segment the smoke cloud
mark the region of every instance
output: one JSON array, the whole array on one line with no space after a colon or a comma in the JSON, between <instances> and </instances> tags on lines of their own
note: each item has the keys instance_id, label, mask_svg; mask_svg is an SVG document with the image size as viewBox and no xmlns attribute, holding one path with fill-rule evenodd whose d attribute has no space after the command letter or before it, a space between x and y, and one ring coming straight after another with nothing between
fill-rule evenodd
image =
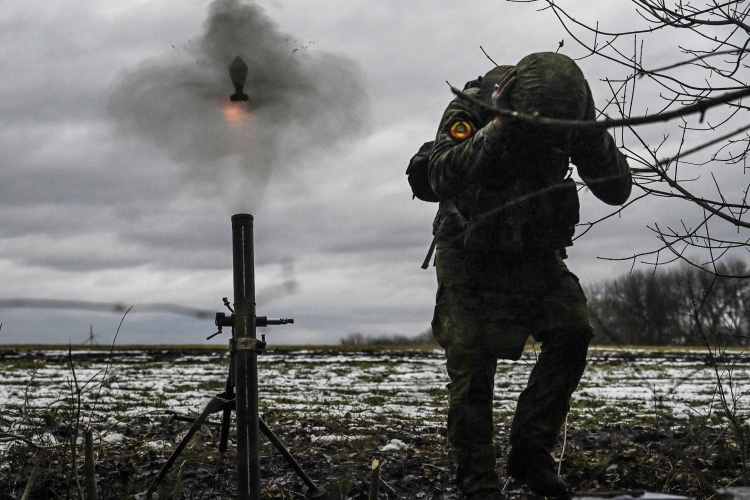
<instances>
[{"instance_id":1,"label":"smoke cloud","mask_svg":"<svg viewBox=\"0 0 750 500\"><path fill-rule=\"evenodd\" d=\"M255 211L262 198L263 191L274 169L304 166L306 161L332 151L365 132L369 115L369 104L360 70L354 62L342 56L301 48L292 36L283 34L258 6L233 0L215 0L210 6L202 35L163 57L147 60L123 74L110 99L110 111L123 132L156 145L184 167L185 178L196 186L219 192L233 200L233 209ZM249 102L230 103L229 97L234 91L227 67L237 55L250 67L244 91L249 97Z\"/></svg>"}]
</instances>

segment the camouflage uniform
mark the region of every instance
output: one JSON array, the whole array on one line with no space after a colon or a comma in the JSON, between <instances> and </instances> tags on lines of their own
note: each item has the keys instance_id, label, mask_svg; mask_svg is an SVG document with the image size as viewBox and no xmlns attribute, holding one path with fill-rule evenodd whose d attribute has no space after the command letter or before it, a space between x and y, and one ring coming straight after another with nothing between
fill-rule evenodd
<instances>
[{"instance_id":1,"label":"camouflage uniform","mask_svg":"<svg viewBox=\"0 0 750 500\"><path fill-rule=\"evenodd\" d=\"M512 467L536 460L548 460L569 408L569 400L585 369L587 347L592 336L584 294L575 275L562 262L578 216L578 202L573 181L565 181L569 158L577 165L579 174L597 197L610 204L623 204L630 194L631 178L626 159L617 149L611 136L603 130L553 138L558 147L532 147L534 157L524 157L508 143L513 139L493 140L491 116L485 116L458 98L451 102L443 115L429 163L430 184L442 202L434 223L438 288L432 328L437 341L446 350L449 387L448 433L459 486L464 494L499 488L493 441L492 401L497 358L519 360L529 334L543 345L525 391L520 395L510 434ZM478 98L487 92L488 77L481 79L468 83L463 92ZM542 164L543 168L535 171L531 163Z\"/></svg>"}]
</instances>

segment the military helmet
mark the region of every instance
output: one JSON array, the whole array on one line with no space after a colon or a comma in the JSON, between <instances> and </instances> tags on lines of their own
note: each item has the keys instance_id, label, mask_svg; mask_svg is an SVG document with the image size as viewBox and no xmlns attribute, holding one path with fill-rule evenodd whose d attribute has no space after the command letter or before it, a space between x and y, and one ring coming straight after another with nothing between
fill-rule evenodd
<instances>
[{"instance_id":1,"label":"military helmet","mask_svg":"<svg viewBox=\"0 0 750 500\"><path fill-rule=\"evenodd\" d=\"M585 115L588 99L587 83L582 72L573 59L561 54L545 52L531 54L521 59L515 67L516 73L516 81L508 96L509 103L512 109L521 113L551 118L573 120L582 119ZM568 160L574 138L574 131L567 129L542 127L522 122L515 122L512 127L508 142L509 160L508 170L536 178L540 172L551 175L556 178L567 174Z\"/></svg>"},{"instance_id":2,"label":"military helmet","mask_svg":"<svg viewBox=\"0 0 750 500\"><path fill-rule=\"evenodd\" d=\"M531 54L523 58L515 67L517 74L515 84L509 94L509 103L514 110L527 114L538 114L544 117L574 120L583 118L585 113L588 100L586 80L578 65L570 58L565 55L549 52Z\"/></svg>"}]
</instances>

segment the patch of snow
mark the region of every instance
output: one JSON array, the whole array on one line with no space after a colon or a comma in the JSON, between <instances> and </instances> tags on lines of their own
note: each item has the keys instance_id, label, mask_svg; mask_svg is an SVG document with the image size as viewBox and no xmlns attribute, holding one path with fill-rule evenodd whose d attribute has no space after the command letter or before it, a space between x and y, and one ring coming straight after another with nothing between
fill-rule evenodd
<instances>
[{"instance_id":1,"label":"patch of snow","mask_svg":"<svg viewBox=\"0 0 750 500\"><path fill-rule=\"evenodd\" d=\"M398 439L393 439L388 443L379 449L384 452L404 449L409 445Z\"/></svg>"},{"instance_id":2,"label":"patch of snow","mask_svg":"<svg viewBox=\"0 0 750 500\"><path fill-rule=\"evenodd\" d=\"M116 433L111 433L101 438L102 440L103 441L109 444L113 444L118 443L124 440L125 438L122 434L118 433L114 432Z\"/></svg>"},{"instance_id":3,"label":"patch of snow","mask_svg":"<svg viewBox=\"0 0 750 500\"><path fill-rule=\"evenodd\" d=\"M317 444L328 444L338 442L347 442L360 440L366 438L366 436L358 435L348 435L330 434L332 435L315 436L311 436L311 442Z\"/></svg>"},{"instance_id":4,"label":"patch of snow","mask_svg":"<svg viewBox=\"0 0 750 500\"><path fill-rule=\"evenodd\" d=\"M154 441L151 441L144 443L144 446L151 449L156 450L161 450L166 448L170 448L172 446L170 442L163 440L158 440Z\"/></svg>"}]
</instances>

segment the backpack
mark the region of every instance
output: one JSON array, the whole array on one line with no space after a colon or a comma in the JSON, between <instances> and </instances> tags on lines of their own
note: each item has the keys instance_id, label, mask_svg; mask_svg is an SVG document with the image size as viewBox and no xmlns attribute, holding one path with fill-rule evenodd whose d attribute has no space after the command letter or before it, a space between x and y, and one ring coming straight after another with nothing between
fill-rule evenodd
<instances>
[{"instance_id":1,"label":"backpack","mask_svg":"<svg viewBox=\"0 0 750 500\"><path fill-rule=\"evenodd\" d=\"M440 200L434 192L429 181L428 171L429 159L434 145L434 141L430 141L424 143L417 152L411 159L407 168L406 173L413 194L413 198L428 202L439 202Z\"/></svg>"}]
</instances>

